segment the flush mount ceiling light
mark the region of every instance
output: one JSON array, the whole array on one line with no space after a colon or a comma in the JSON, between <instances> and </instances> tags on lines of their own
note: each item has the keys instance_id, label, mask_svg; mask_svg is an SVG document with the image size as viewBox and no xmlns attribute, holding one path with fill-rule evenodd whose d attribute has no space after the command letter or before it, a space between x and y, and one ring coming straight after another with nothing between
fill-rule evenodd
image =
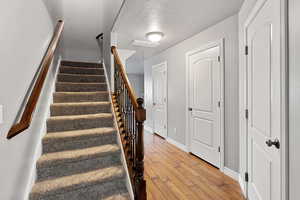
<instances>
[{"instance_id":1,"label":"flush mount ceiling light","mask_svg":"<svg viewBox=\"0 0 300 200\"><path fill-rule=\"evenodd\" d=\"M158 42L163 38L164 34L161 32L150 32L146 34L146 37L149 41L154 42Z\"/></svg>"}]
</instances>

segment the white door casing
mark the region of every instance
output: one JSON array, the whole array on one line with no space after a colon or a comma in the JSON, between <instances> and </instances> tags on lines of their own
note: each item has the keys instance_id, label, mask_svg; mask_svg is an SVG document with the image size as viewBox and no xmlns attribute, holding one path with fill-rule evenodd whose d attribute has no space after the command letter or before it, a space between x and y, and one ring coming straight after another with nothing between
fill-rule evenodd
<instances>
[{"instance_id":1,"label":"white door casing","mask_svg":"<svg viewBox=\"0 0 300 200\"><path fill-rule=\"evenodd\" d=\"M167 62L164 62L159 64L152 67L152 71L153 91L153 105L152 109L153 121L153 132L165 138L167 138Z\"/></svg>"},{"instance_id":2,"label":"white door casing","mask_svg":"<svg viewBox=\"0 0 300 200\"><path fill-rule=\"evenodd\" d=\"M281 156L280 147L276 147L275 144L268 146L273 142L281 140L282 121L281 114L282 105L281 100L282 94L281 88L282 84L281 73L281 37L280 14L280 0L263 0L258 3L245 26L246 42L248 52L246 64L247 68L247 109L248 113L247 128L247 162L249 178L248 183L248 196L249 200L281 200Z\"/></svg>"},{"instance_id":3,"label":"white door casing","mask_svg":"<svg viewBox=\"0 0 300 200\"><path fill-rule=\"evenodd\" d=\"M224 128L223 119L223 73L223 40L213 43L212 43L194 51L188 52L186 56L187 62L187 102L188 106L187 121L188 145L189 151L210 163L219 168L223 167L223 141Z\"/></svg>"}]
</instances>

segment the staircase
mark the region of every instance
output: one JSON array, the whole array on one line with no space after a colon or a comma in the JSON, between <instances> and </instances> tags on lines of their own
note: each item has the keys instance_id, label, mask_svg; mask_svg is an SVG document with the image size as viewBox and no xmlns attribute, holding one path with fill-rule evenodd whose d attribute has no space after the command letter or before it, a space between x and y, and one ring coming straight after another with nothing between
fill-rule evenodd
<instances>
[{"instance_id":1,"label":"staircase","mask_svg":"<svg viewBox=\"0 0 300 200\"><path fill-rule=\"evenodd\" d=\"M29 198L31 200L85 200L116 199L121 200L126 199L130 199L126 186L125 171L121 162L121 150L117 142L117 131L115 127L103 68L101 64L93 63L84 63L64 61L61 64L57 78L56 87L56 91L53 96L54 102L51 106L51 116L47 122L47 133L42 142L43 154L37 162L37 179Z\"/></svg>"}]
</instances>

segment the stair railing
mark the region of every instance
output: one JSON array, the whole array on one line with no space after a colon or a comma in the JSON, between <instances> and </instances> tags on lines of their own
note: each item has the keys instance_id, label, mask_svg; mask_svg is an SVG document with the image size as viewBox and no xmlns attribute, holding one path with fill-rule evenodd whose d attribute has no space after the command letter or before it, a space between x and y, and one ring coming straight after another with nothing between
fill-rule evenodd
<instances>
[{"instance_id":1,"label":"stair railing","mask_svg":"<svg viewBox=\"0 0 300 200\"><path fill-rule=\"evenodd\" d=\"M52 39L46 52L43 58L40 66L40 70L31 92L28 100L22 113L20 121L12 125L7 135L7 139L11 139L17 135L30 127L33 115L37 105L38 101L40 95L46 78L49 70L50 65L53 59L56 48L57 49L62 33L64 27L64 23L61 19L57 23Z\"/></svg>"},{"instance_id":2,"label":"stair railing","mask_svg":"<svg viewBox=\"0 0 300 200\"><path fill-rule=\"evenodd\" d=\"M120 132L128 169L129 174L133 188L134 196L135 200L145 200L147 195L146 194L146 183L144 179L144 122L146 119L146 111L143 106L144 101L143 98L136 98L135 92L130 83L124 67L118 54L116 46L112 46L111 51L113 55L114 59L114 92L112 96L112 99L117 120L119 131Z\"/></svg>"}]
</instances>

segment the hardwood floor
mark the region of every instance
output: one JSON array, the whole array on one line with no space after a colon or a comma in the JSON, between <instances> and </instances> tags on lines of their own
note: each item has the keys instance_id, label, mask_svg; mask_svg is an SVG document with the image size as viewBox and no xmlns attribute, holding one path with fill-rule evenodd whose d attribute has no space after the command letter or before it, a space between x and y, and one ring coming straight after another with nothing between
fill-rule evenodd
<instances>
[{"instance_id":1,"label":"hardwood floor","mask_svg":"<svg viewBox=\"0 0 300 200\"><path fill-rule=\"evenodd\" d=\"M145 178L147 182L147 196L148 200L244 200L239 185L236 181L225 175L217 169L204 161L188 153L184 152L160 137L156 135L145 133Z\"/></svg>"}]
</instances>

